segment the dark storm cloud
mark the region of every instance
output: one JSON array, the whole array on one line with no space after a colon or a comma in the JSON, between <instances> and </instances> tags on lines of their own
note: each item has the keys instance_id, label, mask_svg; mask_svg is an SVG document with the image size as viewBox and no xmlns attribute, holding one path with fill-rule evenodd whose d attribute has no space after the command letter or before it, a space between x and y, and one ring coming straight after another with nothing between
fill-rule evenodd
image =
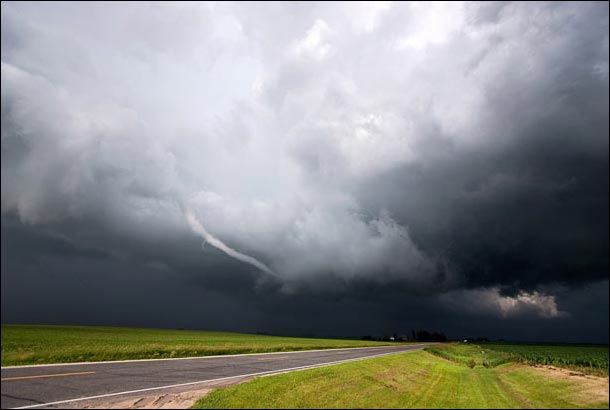
<instances>
[{"instance_id":1,"label":"dark storm cloud","mask_svg":"<svg viewBox=\"0 0 610 410\"><path fill-rule=\"evenodd\" d=\"M463 272L464 283L473 286L502 284L530 288L544 282L557 281L572 283L608 278L608 166L607 147L591 153L561 149L563 130L549 124L546 135L535 135L500 152L468 153L455 159L449 159L434 169L423 170L420 166L403 167L372 181L367 187L364 199L373 206L385 206L410 228L413 239L426 252L436 254L450 260L453 267ZM595 132L600 141L607 140L607 132L602 128Z\"/></svg>"},{"instance_id":2,"label":"dark storm cloud","mask_svg":"<svg viewBox=\"0 0 610 410\"><path fill-rule=\"evenodd\" d=\"M174 306L186 325L281 331L348 334L365 322L376 333L404 325L433 323L459 334L476 330L471 320L491 325L496 317L513 330L521 323L549 322L549 337L561 338L560 326L567 328L587 316L588 339L608 337L593 328L609 319L586 305L588 287L601 284L606 290L591 297L608 305L608 3L524 3L419 4L284 3L257 5L223 3L90 5L2 3L2 320L67 320L108 322L132 302L137 308L121 324L148 324L146 310ZM208 234L205 247L185 218L184 210L189 208ZM33 285L31 310L15 308L27 284ZM45 311L46 289L66 300ZM252 257L271 268L275 278L242 261ZM172 313L158 313L160 325L172 326ZM88 308L71 313L70 304L90 300ZM112 307L102 302L108 296L117 301Z\"/></svg>"},{"instance_id":3,"label":"dark storm cloud","mask_svg":"<svg viewBox=\"0 0 610 410\"><path fill-rule=\"evenodd\" d=\"M487 314L476 301L492 303L491 298L466 299L465 294L452 295L451 303L440 305L435 299L412 294L394 285L381 286L375 283L353 283L348 292L325 292L307 290L294 294L273 291L273 284L257 284L257 275L239 263L231 264L213 252L198 259L199 247L191 241L184 241L181 265L174 267L169 263L163 268L140 262L146 258L93 257L95 263L86 262L87 257L69 258L44 252L56 238L20 229L12 225L14 221L3 219L2 248L2 305L3 321L22 323L59 323L190 328L268 332L279 334L349 336L407 334L414 329L423 328L443 330L453 337L489 337L528 340L582 341L607 342L608 281L580 289L551 289L558 297L558 310L574 312L572 316L551 320L541 320L535 313L532 317L509 313L499 324L494 306ZM25 248L16 236L25 237L29 246ZM19 275L7 274L18 270Z\"/></svg>"}]
</instances>

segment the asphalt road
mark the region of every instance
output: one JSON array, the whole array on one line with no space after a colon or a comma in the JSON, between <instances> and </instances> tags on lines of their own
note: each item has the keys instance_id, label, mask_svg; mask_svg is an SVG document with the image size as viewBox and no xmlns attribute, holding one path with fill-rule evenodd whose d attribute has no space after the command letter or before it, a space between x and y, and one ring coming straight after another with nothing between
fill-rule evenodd
<instances>
[{"instance_id":1,"label":"asphalt road","mask_svg":"<svg viewBox=\"0 0 610 410\"><path fill-rule=\"evenodd\" d=\"M133 361L7 367L1 369L1 408L40 408L82 404L87 400L147 393L157 391L161 392L168 389L198 387L209 383L299 369L303 367L312 367L344 361L358 360L364 358L422 349L424 345L404 345L384 347L290 352L178 359L143 360Z\"/></svg>"}]
</instances>

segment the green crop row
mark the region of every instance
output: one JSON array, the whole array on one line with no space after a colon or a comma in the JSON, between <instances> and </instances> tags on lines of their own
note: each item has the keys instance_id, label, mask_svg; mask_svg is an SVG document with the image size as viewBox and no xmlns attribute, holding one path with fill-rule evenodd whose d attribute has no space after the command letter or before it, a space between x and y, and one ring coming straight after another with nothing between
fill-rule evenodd
<instances>
[{"instance_id":1,"label":"green crop row","mask_svg":"<svg viewBox=\"0 0 610 410\"><path fill-rule=\"evenodd\" d=\"M609 358L609 353L608 346L574 345L541 345L519 344L504 344L485 343L483 348L494 351L509 354L514 360L539 365L551 365L559 367L592 369L602 374L608 374Z\"/></svg>"}]
</instances>

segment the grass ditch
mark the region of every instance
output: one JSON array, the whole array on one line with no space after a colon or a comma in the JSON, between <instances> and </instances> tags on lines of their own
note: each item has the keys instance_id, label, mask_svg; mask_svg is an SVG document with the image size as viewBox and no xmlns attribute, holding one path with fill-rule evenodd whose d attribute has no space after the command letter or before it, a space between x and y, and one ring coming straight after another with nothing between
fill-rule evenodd
<instances>
[{"instance_id":1,"label":"grass ditch","mask_svg":"<svg viewBox=\"0 0 610 410\"><path fill-rule=\"evenodd\" d=\"M567 372L553 371L512 362L499 363L505 356L492 354L486 358L485 350L476 350L477 346L451 345L437 346L421 351L403 353L321 368L257 378L243 384L215 390L198 401L192 408L608 408L608 379L589 376L583 377L572 376Z\"/></svg>"},{"instance_id":2,"label":"grass ditch","mask_svg":"<svg viewBox=\"0 0 610 410\"><path fill-rule=\"evenodd\" d=\"M464 364L471 368L478 366L482 366L488 368L492 368L513 361L513 357L509 354L502 352L491 351L483 348L481 346L469 344L448 344L444 345L438 345L424 349L435 355L457 363Z\"/></svg>"}]
</instances>

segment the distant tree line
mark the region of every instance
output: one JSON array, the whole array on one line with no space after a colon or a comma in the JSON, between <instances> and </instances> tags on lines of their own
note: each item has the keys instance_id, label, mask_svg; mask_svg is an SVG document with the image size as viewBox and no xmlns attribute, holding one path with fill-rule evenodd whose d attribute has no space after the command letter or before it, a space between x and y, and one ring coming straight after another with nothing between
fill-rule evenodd
<instances>
[{"instance_id":1,"label":"distant tree line","mask_svg":"<svg viewBox=\"0 0 610 410\"><path fill-rule=\"evenodd\" d=\"M362 340L390 341L401 341L424 342L446 342L448 337L442 332L430 331L421 329L416 331L412 330L410 334L404 334L398 335L394 332L393 336L385 335L382 337L377 337L369 335L362 336Z\"/></svg>"},{"instance_id":2,"label":"distant tree line","mask_svg":"<svg viewBox=\"0 0 610 410\"><path fill-rule=\"evenodd\" d=\"M466 338L463 338L471 342L479 343L482 342L489 342L490 340L486 337L470 337Z\"/></svg>"}]
</instances>

